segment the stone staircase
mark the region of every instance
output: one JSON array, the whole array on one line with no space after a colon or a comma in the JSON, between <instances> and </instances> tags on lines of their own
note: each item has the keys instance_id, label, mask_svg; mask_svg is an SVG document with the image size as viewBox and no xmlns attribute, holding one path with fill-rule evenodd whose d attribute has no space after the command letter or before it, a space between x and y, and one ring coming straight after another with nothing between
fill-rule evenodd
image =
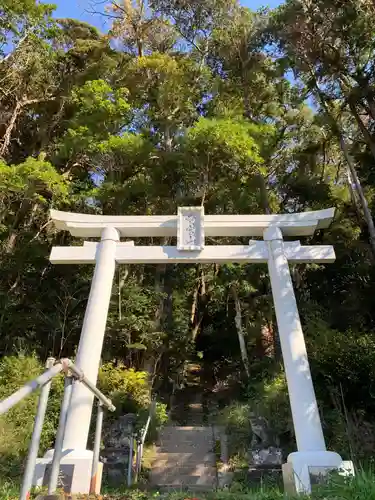
<instances>
[{"instance_id":1,"label":"stone staircase","mask_svg":"<svg viewBox=\"0 0 375 500\"><path fill-rule=\"evenodd\" d=\"M175 404L170 417L172 423L166 426L159 437L156 457L152 467L150 481L152 487L161 490L177 490L208 491L217 487L216 457L214 452L215 440L213 427L204 423L207 421L202 402L202 396L195 381L176 395Z\"/></svg>"},{"instance_id":2,"label":"stone staircase","mask_svg":"<svg viewBox=\"0 0 375 500\"><path fill-rule=\"evenodd\" d=\"M217 483L216 464L216 459L213 451L214 447L214 439L211 427L199 426L173 426L171 425L166 427L160 437L156 458L151 473L151 486L163 489L181 489L205 491L214 489Z\"/></svg>"}]
</instances>

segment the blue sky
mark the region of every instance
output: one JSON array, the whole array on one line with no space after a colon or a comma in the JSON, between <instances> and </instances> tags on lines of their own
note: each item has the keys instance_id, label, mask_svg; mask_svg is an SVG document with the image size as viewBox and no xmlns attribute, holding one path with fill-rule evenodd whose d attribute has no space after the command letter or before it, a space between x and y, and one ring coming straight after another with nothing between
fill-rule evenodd
<instances>
[{"instance_id":1,"label":"blue sky","mask_svg":"<svg viewBox=\"0 0 375 500\"><path fill-rule=\"evenodd\" d=\"M105 22L102 16L94 16L87 11L93 10L93 5L97 4L96 10L101 10L106 2L105 0L52 0L50 1L58 6L55 15L57 17L66 17L77 18L93 24L102 29L105 29ZM256 9L262 6L275 7L281 3L281 0L242 0L242 4L251 8Z\"/></svg>"}]
</instances>

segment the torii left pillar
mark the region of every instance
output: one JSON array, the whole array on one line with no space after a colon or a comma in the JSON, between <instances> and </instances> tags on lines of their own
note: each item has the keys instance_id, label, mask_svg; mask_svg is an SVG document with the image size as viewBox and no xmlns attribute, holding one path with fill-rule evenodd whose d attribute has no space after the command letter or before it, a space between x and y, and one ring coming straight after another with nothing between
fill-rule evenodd
<instances>
[{"instance_id":1,"label":"torii left pillar","mask_svg":"<svg viewBox=\"0 0 375 500\"><path fill-rule=\"evenodd\" d=\"M82 329L77 355L75 363L84 373L91 382L96 383L99 368L111 295L116 264L116 246L120 239L118 231L113 227L105 227L102 233L96 256L96 263ZM72 396L67 421L63 447L63 458L61 462L61 470L70 486L72 492L88 493L91 476L91 468L93 452L86 449L91 418L94 395L82 384L78 383L73 386ZM53 450L46 452L44 459L38 460L33 483L41 487L46 480L45 473L46 467L51 461ZM100 489L101 477L101 467L96 479L98 491Z\"/></svg>"},{"instance_id":2,"label":"torii left pillar","mask_svg":"<svg viewBox=\"0 0 375 500\"><path fill-rule=\"evenodd\" d=\"M103 230L96 258L96 263L86 310L75 364L79 367L91 382L96 383L100 362L110 301L116 264L116 246L120 239L118 231L112 227L108 227ZM86 449L94 396L83 384L75 384L73 391L67 422L63 447L65 451L72 450L76 453Z\"/></svg>"}]
</instances>

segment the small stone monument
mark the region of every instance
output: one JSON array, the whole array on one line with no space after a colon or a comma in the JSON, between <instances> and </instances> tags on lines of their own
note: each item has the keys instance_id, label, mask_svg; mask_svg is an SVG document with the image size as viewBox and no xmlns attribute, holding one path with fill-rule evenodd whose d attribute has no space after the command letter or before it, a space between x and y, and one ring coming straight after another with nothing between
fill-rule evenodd
<instances>
[{"instance_id":1,"label":"small stone monument","mask_svg":"<svg viewBox=\"0 0 375 500\"><path fill-rule=\"evenodd\" d=\"M114 487L124 484L124 479L127 473L129 461L130 441L133 437L133 433L136 416L133 414L125 414L127 415L120 416L108 429L105 433L103 439L104 445L104 449L101 453L101 460L104 464L104 469L108 484Z\"/></svg>"},{"instance_id":2,"label":"small stone monument","mask_svg":"<svg viewBox=\"0 0 375 500\"><path fill-rule=\"evenodd\" d=\"M249 418L252 432L252 438L250 452L250 460L252 466L265 466L269 467L282 465L282 450L277 445L276 439L269 427L267 420L263 417L251 413Z\"/></svg>"}]
</instances>

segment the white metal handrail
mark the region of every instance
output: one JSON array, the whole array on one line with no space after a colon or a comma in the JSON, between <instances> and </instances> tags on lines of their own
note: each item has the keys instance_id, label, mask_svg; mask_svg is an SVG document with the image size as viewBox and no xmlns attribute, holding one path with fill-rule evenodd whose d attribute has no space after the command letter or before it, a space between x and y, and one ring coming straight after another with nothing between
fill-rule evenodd
<instances>
[{"instance_id":1,"label":"white metal handrail","mask_svg":"<svg viewBox=\"0 0 375 500\"><path fill-rule=\"evenodd\" d=\"M139 474L142 469L142 461L144 448L144 444L148 433L151 422L155 412L156 405L156 401L153 400L151 403L149 414L145 425L141 431L140 436L137 440L136 462L135 471L135 478L138 479ZM129 474L128 476L128 485L131 486L131 474L129 480ZM128 470L128 475L131 468L131 463Z\"/></svg>"},{"instance_id":2,"label":"white metal handrail","mask_svg":"<svg viewBox=\"0 0 375 500\"><path fill-rule=\"evenodd\" d=\"M48 494L53 494L57 488L59 471L62 454L62 449L67 417L69 410L73 381L84 384L95 396L98 400L98 409L95 434L91 476L90 493L94 493L95 481L98 468L103 419L103 407L112 412L116 409L111 400L104 395L84 374L71 360L65 358L55 363L55 358L48 358L46 365L47 371L35 379L29 382L7 398L0 402L0 415L5 413L26 397L41 387L36 415L23 478L20 496L20 500L25 500L29 497L40 441L52 379L61 372L65 374L65 382L64 393L61 406L59 424L56 436L50 476L48 486Z\"/></svg>"}]
</instances>

